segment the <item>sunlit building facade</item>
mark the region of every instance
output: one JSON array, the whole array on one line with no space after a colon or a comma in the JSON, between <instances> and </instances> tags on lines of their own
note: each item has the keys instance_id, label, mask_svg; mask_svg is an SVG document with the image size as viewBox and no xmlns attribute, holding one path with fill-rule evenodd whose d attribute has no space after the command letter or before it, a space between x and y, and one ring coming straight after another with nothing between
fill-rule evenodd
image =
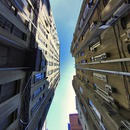
<instances>
[{"instance_id":1,"label":"sunlit building facade","mask_svg":"<svg viewBox=\"0 0 130 130\"><path fill-rule=\"evenodd\" d=\"M130 93L130 39L130 0L83 0L83 1L79 16L75 30L71 47L71 51L72 55L75 59L75 64L76 74L73 78L72 82L76 95L77 108L81 122L83 129L86 124L86 129L95 130L124 130L130 129L130 97L129 99Z\"/></svg>"},{"instance_id":2,"label":"sunlit building facade","mask_svg":"<svg viewBox=\"0 0 130 130\"><path fill-rule=\"evenodd\" d=\"M60 71L59 52L60 46L56 29L56 27L51 9L50 4L48 0L10 0L12 1L5 0L1 0L0 3L0 130L41 130L43 125L55 92L57 86L60 79Z\"/></svg>"}]
</instances>

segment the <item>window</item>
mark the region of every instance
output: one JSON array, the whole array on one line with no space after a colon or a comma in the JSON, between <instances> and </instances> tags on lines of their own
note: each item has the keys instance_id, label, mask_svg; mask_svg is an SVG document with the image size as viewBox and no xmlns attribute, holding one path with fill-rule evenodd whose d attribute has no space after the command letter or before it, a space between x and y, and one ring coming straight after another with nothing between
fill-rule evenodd
<instances>
[{"instance_id":1,"label":"window","mask_svg":"<svg viewBox=\"0 0 130 130\"><path fill-rule=\"evenodd\" d=\"M129 55L130 53L130 44L128 44L127 48L128 50Z\"/></svg>"},{"instance_id":2,"label":"window","mask_svg":"<svg viewBox=\"0 0 130 130\"><path fill-rule=\"evenodd\" d=\"M83 94L83 90L81 86L80 89L81 94Z\"/></svg>"},{"instance_id":3,"label":"window","mask_svg":"<svg viewBox=\"0 0 130 130\"><path fill-rule=\"evenodd\" d=\"M19 29L15 26L3 16L1 14L0 16L0 27L4 29L18 37L23 40L26 41L27 35L24 33Z\"/></svg>"},{"instance_id":4,"label":"window","mask_svg":"<svg viewBox=\"0 0 130 130\"><path fill-rule=\"evenodd\" d=\"M41 98L39 98L36 103L31 110L31 114L35 113L34 112L35 110L36 112L36 110L39 105L41 101Z\"/></svg>"},{"instance_id":5,"label":"window","mask_svg":"<svg viewBox=\"0 0 130 130\"><path fill-rule=\"evenodd\" d=\"M14 81L4 84L0 85L0 103L1 103L11 98L17 94L19 93L19 88L20 84L19 86L19 80L15 81Z\"/></svg>"},{"instance_id":6,"label":"window","mask_svg":"<svg viewBox=\"0 0 130 130\"><path fill-rule=\"evenodd\" d=\"M6 18L1 15L0 16L0 27L10 32L12 32L13 24L6 19Z\"/></svg>"},{"instance_id":7,"label":"window","mask_svg":"<svg viewBox=\"0 0 130 130\"><path fill-rule=\"evenodd\" d=\"M37 100L37 101L34 106L33 106L31 110L31 114L33 115L34 113L38 108L38 107L40 104L43 98L44 98L43 95Z\"/></svg>"},{"instance_id":8,"label":"window","mask_svg":"<svg viewBox=\"0 0 130 130\"><path fill-rule=\"evenodd\" d=\"M8 128L13 122L13 121L17 119L17 110L16 110L10 114L7 118L3 119L2 123L1 121L0 124L0 130L4 130Z\"/></svg>"},{"instance_id":9,"label":"window","mask_svg":"<svg viewBox=\"0 0 130 130\"><path fill-rule=\"evenodd\" d=\"M87 63L87 60L81 60L81 63Z\"/></svg>"},{"instance_id":10,"label":"window","mask_svg":"<svg viewBox=\"0 0 130 130\"><path fill-rule=\"evenodd\" d=\"M79 118L77 118L79 126L80 125L81 125Z\"/></svg>"},{"instance_id":11,"label":"window","mask_svg":"<svg viewBox=\"0 0 130 130\"><path fill-rule=\"evenodd\" d=\"M14 35L25 41L26 41L27 35L21 31L21 30L14 26L12 32Z\"/></svg>"},{"instance_id":12,"label":"window","mask_svg":"<svg viewBox=\"0 0 130 130\"><path fill-rule=\"evenodd\" d=\"M34 83L35 83L41 80L42 79L44 79L46 74L45 75L45 71L44 73L38 73L34 75Z\"/></svg>"},{"instance_id":13,"label":"window","mask_svg":"<svg viewBox=\"0 0 130 130\"><path fill-rule=\"evenodd\" d=\"M38 88L33 94L32 99L34 99L44 88L45 90L45 83L43 86Z\"/></svg>"},{"instance_id":14,"label":"window","mask_svg":"<svg viewBox=\"0 0 130 130\"><path fill-rule=\"evenodd\" d=\"M89 104L99 119L101 120L101 114L99 112L93 104L91 100L89 98Z\"/></svg>"},{"instance_id":15,"label":"window","mask_svg":"<svg viewBox=\"0 0 130 130\"><path fill-rule=\"evenodd\" d=\"M121 20L121 25L123 30L125 30L127 27L126 21L124 17L122 17Z\"/></svg>"},{"instance_id":16,"label":"window","mask_svg":"<svg viewBox=\"0 0 130 130\"><path fill-rule=\"evenodd\" d=\"M53 70L49 70L51 71L48 71L48 75L51 75L53 72Z\"/></svg>"},{"instance_id":17,"label":"window","mask_svg":"<svg viewBox=\"0 0 130 130\"><path fill-rule=\"evenodd\" d=\"M82 52L81 51L80 56L84 56L84 52Z\"/></svg>"},{"instance_id":18,"label":"window","mask_svg":"<svg viewBox=\"0 0 130 130\"><path fill-rule=\"evenodd\" d=\"M11 2L9 1L2 0L2 3L15 15L17 14L17 8L13 6Z\"/></svg>"},{"instance_id":19,"label":"window","mask_svg":"<svg viewBox=\"0 0 130 130\"><path fill-rule=\"evenodd\" d=\"M89 5L90 8L94 3L94 0L90 0Z\"/></svg>"}]
</instances>

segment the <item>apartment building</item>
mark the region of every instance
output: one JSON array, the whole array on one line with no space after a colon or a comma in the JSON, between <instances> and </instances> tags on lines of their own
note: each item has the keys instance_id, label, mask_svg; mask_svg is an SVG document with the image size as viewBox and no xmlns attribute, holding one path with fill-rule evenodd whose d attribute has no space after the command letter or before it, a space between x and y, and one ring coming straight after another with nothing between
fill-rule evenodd
<instances>
[{"instance_id":1,"label":"apartment building","mask_svg":"<svg viewBox=\"0 0 130 130\"><path fill-rule=\"evenodd\" d=\"M70 122L68 125L68 130L83 130L80 122L79 117L77 113L73 114L69 114L69 118Z\"/></svg>"},{"instance_id":2,"label":"apartment building","mask_svg":"<svg viewBox=\"0 0 130 130\"><path fill-rule=\"evenodd\" d=\"M91 130L126 130L130 129L130 97L130 60L130 0L83 0L83 1L79 16L73 37L72 43L70 51L75 59L75 64L76 74L73 78L72 84L75 91L77 100L78 110L79 115L84 116L80 119L83 125L83 129L85 127Z\"/></svg>"},{"instance_id":3,"label":"apartment building","mask_svg":"<svg viewBox=\"0 0 130 130\"><path fill-rule=\"evenodd\" d=\"M60 46L56 29L56 27L51 9L50 4L48 0L2 0L0 2L0 130L41 130L43 125L55 92L57 86L60 79L60 71L59 52Z\"/></svg>"}]
</instances>

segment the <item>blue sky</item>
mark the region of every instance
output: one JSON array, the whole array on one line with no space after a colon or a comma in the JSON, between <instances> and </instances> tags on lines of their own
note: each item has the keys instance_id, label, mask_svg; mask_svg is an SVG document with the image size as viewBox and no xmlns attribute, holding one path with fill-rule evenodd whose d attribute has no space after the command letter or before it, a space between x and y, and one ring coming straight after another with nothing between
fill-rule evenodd
<instances>
[{"instance_id":1,"label":"blue sky","mask_svg":"<svg viewBox=\"0 0 130 130\"><path fill-rule=\"evenodd\" d=\"M75 94L73 89L72 84L73 75L75 74L74 63L74 59L70 53L70 48L73 37L73 35L77 21L81 5L82 1L83 0L50 0L50 2L54 17L56 25L60 43L60 65L61 78L58 86L56 90L55 95L48 114L47 119L47 126L48 130L68 130L68 126L67 125L69 122L69 114L74 113L76 113L75 98Z\"/></svg>"}]
</instances>

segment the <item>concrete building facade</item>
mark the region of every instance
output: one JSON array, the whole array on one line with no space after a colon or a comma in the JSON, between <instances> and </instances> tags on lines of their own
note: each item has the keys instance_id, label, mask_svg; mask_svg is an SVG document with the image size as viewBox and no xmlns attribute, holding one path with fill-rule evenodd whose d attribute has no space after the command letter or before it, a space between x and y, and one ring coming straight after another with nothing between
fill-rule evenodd
<instances>
[{"instance_id":1,"label":"concrete building facade","mask_svg":"<svg viewBox=\"0 0 130 130\"><path fill-rule=\"evenodd\" d=\"M68 130L83 130L80 122L78 114L77 113L75 114L70 114L69 116L70 124L68 124Z\"/></svg>"},{"instance_id":2,"label":"concrete building facade","mask_svg":"<svg viewBox=\"0 0 130 130\"><path fill-rule=\"evenodd\" d=\"M78 111L80 116L80 110L85 119L81 120L82 124L88 124L88 129L93 130L115 130L130 129L130 101L129 97L130 93L130 65L129 67L130 59L130 1L126 0L119 0L117 1L113 0L83 0L83 2L75 30L71 47L71 51L72 55L75 59L76 74L73 79L72 83L77 97Z\"/></svg>"},{"instance_id":3,"label":"concrete building facade","mask_svg":"<svg viewBox=\"0 0 130 130\"><path fill-rule=\"evenodd\" d=\"M56 29L56 27L51 9L50 4L48 0L1 0L0 3L0 130L41 130L50 106L57 86L60 79L60 71L59 52L60 46Z\"/></svg>"}]
</instances>

